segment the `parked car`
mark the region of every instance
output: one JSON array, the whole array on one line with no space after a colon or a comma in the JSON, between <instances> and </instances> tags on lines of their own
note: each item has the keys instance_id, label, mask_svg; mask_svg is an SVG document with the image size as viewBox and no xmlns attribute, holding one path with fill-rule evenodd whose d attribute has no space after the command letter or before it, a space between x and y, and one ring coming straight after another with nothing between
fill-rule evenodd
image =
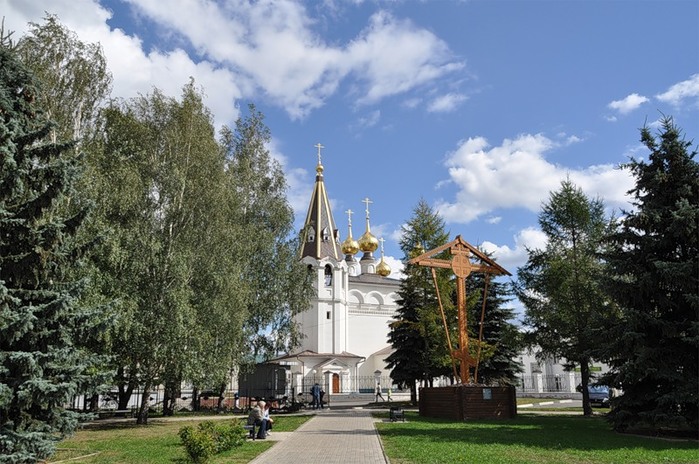
<instances>
[{"instance_id":1,"label":"parked car","mask_svg":"<svg viewBox=\"0 0 699 464\"><path fill-rule=\"evenodd\" d=\"M598 405L602 407L609 407L609 388L604 385L588 385L589 398L591 405Z\"/></svg>"}]
</instances>

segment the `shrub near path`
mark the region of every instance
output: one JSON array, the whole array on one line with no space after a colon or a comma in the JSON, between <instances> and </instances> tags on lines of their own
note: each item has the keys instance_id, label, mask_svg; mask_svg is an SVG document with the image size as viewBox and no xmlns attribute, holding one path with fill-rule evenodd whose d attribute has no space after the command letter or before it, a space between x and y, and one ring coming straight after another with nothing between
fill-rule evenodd
<instances>
[{"instance_id":1,"label":"shrub near path","mask_svg":"<svg viewBox=\"0 0 699 464\"><path fill-rule=\"evenodd\" d=\"M178 435L180 429L188 425L195 427L202 422L212 418L202 417L185 420L181 417L177 417L173 420L161 419L151 419L148 426L138 426L133 423L95 423L79 431L73 437L58 444L59 451L48 463L54 463L81 456L85 457L74 461L81 464L136 464L140 463L157 464L184 464L188 462L187 455ZM213 464L242 464L250 461L274 444L274 441L245 441L241 447L213 456L209 462ZM293 431L312 416L288 416L276 415L274 426L275 431ZM233 417L222 420L219 415L216 421L237 420Z\"/></svg>"},{"instance_id":2,"label":"shrub near path","mask_svg":"<svg viewBox=\"0 0 699 464\"><path fill-rule=\"evenodd\" d=\"M408 412L407 422L390 423L382 422L377 424L385 451L392 464L465 463L489 464L494 463L512 464L567 463L601 464L648 463L699 463L699 447L696 441L667 440L619 434L612 431L603 417L524 415L511 420L486 420L458 423L435 419L418 417L417 413Z\"/></svg>"}]
</instances>

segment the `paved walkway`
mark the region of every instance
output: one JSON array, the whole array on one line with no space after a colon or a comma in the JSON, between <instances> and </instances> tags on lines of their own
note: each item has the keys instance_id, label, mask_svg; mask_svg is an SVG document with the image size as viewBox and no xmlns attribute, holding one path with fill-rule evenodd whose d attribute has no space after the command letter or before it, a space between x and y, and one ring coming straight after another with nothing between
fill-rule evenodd
<instances>
[{"instance_id":1,"label":"paved walkway","mask_svg":"<svg viewBox=\"0 0 699 464\"><path fill-rule=\"evenodd\" d=\"M269 464L292 463L315 464L349 464L353 463L370 464L387 464L374 423L377 420L372 417L369 410L358 409L330 410L321 411L293 432L272 432L268 438L276 442L274 446L253 460L250 464Z\"/></svg>"}]
</instances>

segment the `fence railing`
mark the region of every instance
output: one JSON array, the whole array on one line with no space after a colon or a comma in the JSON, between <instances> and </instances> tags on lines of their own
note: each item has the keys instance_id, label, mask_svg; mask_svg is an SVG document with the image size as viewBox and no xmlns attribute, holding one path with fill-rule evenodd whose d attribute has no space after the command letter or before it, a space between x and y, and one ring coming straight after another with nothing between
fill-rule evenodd
<instances>
[{"instance_id":1,"label":"fence railing","mask_svg":"<svg viewBox=\"0 0 699 464\"><path fill-rule=\"evenodd\" d=\"M551 375L536 374L528 375L521 375L519 384L517 386L517 391L527 393L575 393L577 385L581 384L581 378L579 373L571 372L566 373Z\"/></svg>"}]
</instances>

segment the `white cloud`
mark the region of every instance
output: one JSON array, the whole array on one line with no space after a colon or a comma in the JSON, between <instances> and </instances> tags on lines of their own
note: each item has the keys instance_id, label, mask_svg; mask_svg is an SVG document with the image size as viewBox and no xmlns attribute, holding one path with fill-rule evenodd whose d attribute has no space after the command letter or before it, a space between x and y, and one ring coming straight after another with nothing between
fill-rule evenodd
<instances>
[{"instance_id":1,"label":"white cloud","mask_svg":"<svg viewBox=\"0 0 699 464\"><path fill-rule=\"evenodd\" d=\"M497 263L506 269L512 274L516 273L517 269L525 264L528 258L527 249L543 249L546 245L547 239L545 234L539 230L534 228L526 228L517 233L514 237L514 248L504 245L500 246L490 242L486 241L481 244L480 248L489 253L496 259Z\"/></svg>"},{"instance_id":2,"label":"white cloud","mask_svg":"<svg viewBox=\"0 0 699 464\"><path fill-rule=\"evenodd\" d=\"M391 273L388 277L396 279L402 279L406 276L403 273L404 266L401 260L390 256L385 256L384 259L391 269Z\"/></svg>"},{"instance_id":3,"label":"white cloud","mask_svg":"<svg viewBox=\"0 0 699 464\"><path fill-rule=\"evenodd\" d=\"M432 100L429 104L427 108L428 112L448 112L452 111L457 108L459 104L467 99L466 95L451 93L449 93L438 97Z\"/></svg>"},{"instance_id":4,"label":"white cloud","mask_svg":"<svg viewBox=\"0 0 699 464\"><path fill-rule=\"evenodd\" d=\"M648 102L649 100L647 97L636 94L638 93L633 93L621 100L615 100L608 104L608 108L619 111L622 114L627 114L634 110L638 108L644 103Z\"/></svg>"},{"instance_id":5,"label":"white cloud","mask_svg":"<svg viewBox=\"0 0 699 464\"><path fill-rule=\"evenodd\" d=\"M371 233L378 239L384 238L386 241L390 240L392 229L390 224L386 223L377 224L371 223ZM359 235L363 234L365 230L365 219L361 217L361 223L357 223L361 225L361 232ZM380 247L375 254L376 256L380 256Z\"/></svg>"},{"instance_id":6,"label":"white cloud","mask_svg":"<svg viewBox=\"0 0 699 464\"><path fill-rule=\"evenodd\" d=\"M287 199L294 212L295 218L297 223L303 224L307 211L309 199L311 198L313 185L308 171L300 168L284 169L288 186Z\"/></svg>"},{"instance_id":7,"label":"white cloud","mask_svg":"<svg viewBox=\"0 0 699 464\"><path fill-rule=\"evenodd\" d=\"M360 90L364 102L375 102L387 96L407 91L423 83L460 68L460 64L451 62L446 44L427 31L416 28L408 21L396 21L389 13L380 12L375 14L357 38L346 45L325 43L313 30L315 23L302 4L290 1L266 2L235 2L229 5L221 5L203 0L174 3L163 9L160 0L131 0L132 4L151 19L185 37L204 57L233 71L248 89L247 98L257 89L286 110L294 118L301 118L324 104L325 99L336 92L341 81L352 73L364 84Z\"/></svg>"},{"instance_id":8,"label":"white cloud","mask_svg":"<svg viewBox=\"0 0 699 464\"><path fill-rule=\"evenodd\" d=\"M393 230L393 231L389 232L388 237L392 240L397 243L399 243L403 236L403 228L406 224L401 224L401 225Z\"/></svg>"},{"instance_id":9,"label":"white cloud","mask_svg":"<svg viewBox=\"0 0 699 464\"><path fill-rule=\"evenodd\" d=\"M565 139L565 145L571 145L577 143L579 143L583 141L583 139L577 136L573 135L570 136Z\"/></svg>"},{"instance_id":10,"label":"white cloud","mask_svg":"<svg viewBox=\"0 0 699 464\"><path fill-rule=\"evenodd\" d=\"M110 29L106 22L112 16L111 12L92 0L53 0L49 6L36 7L38 2L11 1L3 9L8 18L12 18L12 22L6 22L7 27L17 31L16 40L27 30L27 21L43 24L44 10L57 15L61 23L76 33L81 40L92 43L98 42L102 45L113 79L112 97L129 98L152 92L155 87L170 96L179 96L184 85L194 76L195 84L205 89L204 103L216 117L216 125L229 124L237 118L239 113L235 102L242 97L242 90L238 85L239 80L234 72L207 61L194 62L181 48L165 51L154 50L149 52L143 51L143 43L139 37L126 35L121 29Z\"/></svg>"},{"instance_id":11,"label":"white cloud","mask_svg":"<svg viewBox=\"0 0 699 464\"><path fill-rule=\"evenodd\" d=\"M419 98L409 98L402 102L403 106L410 109L413 109L419 106L423 99Z\"/></svg>"},{"instance_id":12,"label":"white cloud","mask_svg":"<svg viewBox=\"0 0 699 464\"><path fill-rule=\"evenodd\" d=\"M360 131L375 126L380 121L381 115L380 110L374 110L366 115L357 119L357 121L351 126L351 130L356 131Z\"/></svg>"},{"instance_id":13,"label":"white cloud","mask_svg":"<svg viewBox=\"0 0 699 464\"><path fill-rule=\"evenodd\" d=\"M447 44L427 30L417 28L408 20L398 20L384 10L372 15L369 26L362 31L359 36L349 44L343 59L357 78L365 82L367 88L362 93L359 103L373 103L385 97L402 93L464 67L464 63L453 61Z\"/></svg>"},{"instance_id":14,"label":"white cloud","mask_svg":"<svg viewBox=\"0 0 699 464\"><path fill-rule=\"evenodd\" d=\"M542 203L547 200L550 192L559 188L562 180L569 178L592 198L601 197L609 207L626 205L625 193L633 187L633 180L628 172L617 169L611 165L596 165L581 169L569 168L549 163L543 154L557 146L553 141L540 134L524 134L512 140L506 139L499 147L490 147L485 137L477 137L462 141L455 151L449 154L445 163L448 168L450 180L458 189L455 199L438 201L436 208L448 223L466 223L500 208L525 208L537 213Z\"/></svg>"},{"instance_id":15,"label":"white cloud","mask_svg":"<svg viewBox=\"0 0 699 464\"><path fill-rule=\"evenodd\" d=\"M492 216L486 219L486 221L487 223L492 224L497 224L501 222L502 218L501 216Z\"/></svg>"},{"instance_id":16,"label":"white cloud","mask_svg":"<svg viewBox=\"0 0 699 464\"><path fill-rule=\"evenodd\" d=\"M298 230L302 226L307 211L309 199L311 198L313 185L309 171L301 168L291 168L288 163L288 157L281 151L278 140L273 137L266 147L273 159L279 162L284 173L288 188L286 194L287 199L294 213L295 223Z\"/></svg>"},{"instance_id":17,"label":"white cloud","mask_svg":"<svg viewBox=\"0 0 699 464\"><path fill-rule=\"evenodd\" d=\"M695 103L699 103L699 74L694 74L687 80L678 83L671 86L668 90L663 93L656 95L657 99L664 102L669 103L675 106L679 106L687 99L694 99Z\"/></svg>"},{"instance_id":18,"label":"white cloud","mask_svg":"<svg viewBox=\"0 0 699 464\"><path fill-rule=\"evenodd\" d=\"M113 13L94 0L55 0L48 4L11 0L2 8L7 28L22 34L28 21L42 22L45 8L58 15L61 22L77 33L81 40L101 43L114 76L114 96L127 98L159 88L169 95L177 96L191 75L206 90L205 103L216 116L218 124L229 124L238 117L237 100L265 97L288 112L292 118L302 118L336 92L342 79L356 78L349 84L361 97L359 102L374 103L386 97L407 92L462 68L464 64L454 59L446 43L430 32L382 11L374 14L359 35L347 43L328 43L312 30L317 26L303 4L293 1L257 2L239 1L222 3L206 0L172 1L164 8L160 0L127 0L129 7L158 33L180 39L168 42L183 44L196 50L191 56L181 48L144 50L142 39L111 28L106 23Z\"/></svg>"}]
</instances>

